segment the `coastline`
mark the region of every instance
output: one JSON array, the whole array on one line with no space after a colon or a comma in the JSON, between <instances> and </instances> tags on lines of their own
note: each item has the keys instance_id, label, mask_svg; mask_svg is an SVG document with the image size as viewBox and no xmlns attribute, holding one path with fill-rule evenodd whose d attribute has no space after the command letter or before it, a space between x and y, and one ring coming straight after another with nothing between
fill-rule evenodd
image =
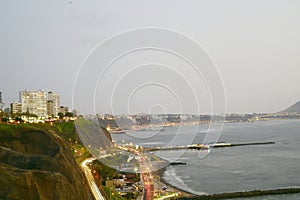
<instances>
[{"instance_id":1,"label":"coastline","mask_svg":"<svg viewBox=\"0 0 300 200\"><path fill-rule=\"evenodd\" d=\"M270 118L264 119L264 118L256 120L244 121L239 120L231 121L214 121L188 122L175 123L167 124L160 124L152 125L151 127L154 129L163 127L164 128L171 127L186 126L205 125L215 124L222 123L227 124L246 123L256 123L270 121L283 121L296 120L294 121L300 120L300 116L299 118ZM154 131L150 129L148 130L147 130L136 128L132 128L128 129L120 129L114 130L112 129L108 130L110 134L122 134L127 132L125 131Z\"/></svg>"},{"instance_id":2,"label":"coastline","mask_svg":"<svg viewBox=\"0 0 300 200\"><path fill-rule=\"evenodd\" d=\"M189 199L212 199L245 198L255 196L266 196L273 195L273 196L277 195L275 198L282 198L278 195L293 194L298 197L299 193L299 188L295 188L294 186L286 188L285 186L276 188L272 187L272 185L268 185L269 187L263 189L259 187L255 188L251 187L250 186L251 190L242 190L238 191L232 190L227 190L231 192L227 192L226 190L221 191L216 189L217 190L212 190L210 194L205 195L199 194L195 191L201 190L199 191L207 191L200 188L194 188L194 191L188 188L181 185L181 182L177 182L177 178L184 178L181 180L185 180L187 176L184 176L184 169L180 172L176 178L176 176L172 177L174 173L169 173L169 169L174 169L178 167L173 168L168 167L158 171L152 174L159 174L161 178L161 182L169 188L170 190L175 189L177 191L185 192L189 195L187 197L181 196L176 198ZM231 189L239 189L237 187ZM300 185L294 184L298 187ZM176 186L172 185L175 184ZM221 192L223 193L217 193ZM210 192L209 188L208 189Z\"/></svg>"},{"instance_id":3,"label":"coastline","mask_svg":"<svg viewBox=\"0 0 300 200\"><path fill-rule=\"evenodd\" d=\"M221 199L227 199L242 198L253 197L271 195L280 195L295 194L299 193L300 196L300 187L289 187L285 188L269 189L264 189L260 190L260 189L255 190L243 191L229 192L212 194L208 194L198 195L182 189L175 186L169 183L163 178L164 174L167 169L164 167L152 173L161 177L160 180L161 184L166 185L169 189L174 191L175 192L182 193L175 199L183 199L181 200L188 199L210 200Z\"/></svg>"},{"instance_id":4,"label":"coastline","mask_svg":"<svg viewBox=\"0 0 300 200\"><path fill-rule=\"evenodd\" d=\"M166 167L164 167L152 173L155 175L158 175L160 178L160 182L162 185L166 185L169 189L174 191L175 192L181 193L181 195L177 198L189 198L187 199L191 198L198 197L198 195L192 193L177 187L167 182L163 177L166 170Z\"/></svg>"},{"instance_id":5,"label":"coastline","mask_svg":"<svg viewBox=\"0 0 300 200\"><path fill-rule=\"evenodd\" d=\"M180 197L177 199L185 200L183 199L188 199L207 200L226 199L243 198L254 197L272 195L272 196L279 195L284 195L300 193L300 188L298 187L296 188L282 188L278 189L262 190L243 191L239 192L232 192L216 194L212 194L196 196L190 197L192 198L186 197Z\"/></svg>"}]
</instances>

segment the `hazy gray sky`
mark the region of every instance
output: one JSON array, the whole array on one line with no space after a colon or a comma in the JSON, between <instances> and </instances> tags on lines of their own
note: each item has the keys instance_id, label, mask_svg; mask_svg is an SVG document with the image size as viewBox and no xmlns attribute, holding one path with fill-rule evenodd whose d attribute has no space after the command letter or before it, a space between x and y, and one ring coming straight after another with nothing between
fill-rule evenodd
<instances>
[{"instance_id":1,"label":"hazy gray sky","mask_svg":"<svg viewBox=\"0 0 300 200\"><path fill-rule=\"evenodd\" d=\"M227 111L243 113L256 112L272 112L281 110L300 99L300 55L300 1L281 0L217 1L181 1L167 0L161 1L155 0L147 1L143 0L129 1L78 1L74 0L64 1L14 1L8 0L0 2L0 65L1 73L0 86L5 104L18 100L18 91L26 89L40 89L51 90L61 94L62 104L71 106L72 100L72 89L78 68L83 60L95 46L109 37L123 31L141 27L158 27L172 29L188 35L202 45L219 68L225 84L227 99ZM171 102L167 112L176 112L176 105ZM209 112L209 106L204 106L200 111L204 113ZM121 104L124 99L117 97L115 104ZM106 112L111 109L99 106L100 111ZM142 106L136 103L136 107L141 106L140 112L146 112ZM185 111L193 112L192 106ZM97 100L101 105L101 96ZM185 104L189 104L188 100L183 100ZM88 102L81 102L83 107ZM137 102L144 100L136 98Z\"/></svg>"}]
</instances>

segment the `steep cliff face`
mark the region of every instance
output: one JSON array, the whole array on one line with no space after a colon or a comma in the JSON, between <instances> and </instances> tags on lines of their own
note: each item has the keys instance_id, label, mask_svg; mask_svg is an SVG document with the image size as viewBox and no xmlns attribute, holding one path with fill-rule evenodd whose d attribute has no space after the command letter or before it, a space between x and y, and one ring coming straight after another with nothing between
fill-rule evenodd
<instances>
[{"instance_id":1,"label":"steep cliff face","mask_svg":"<svg viewBox=\"0 0 300 200\"><path fill-rule=\"evenodd\" d=\"M69 149L64 141L52 127L47 125L0 125L0 199L69 199L92 199L86 180L84 175L75 161Z\"/></svg>"}]
</instances>

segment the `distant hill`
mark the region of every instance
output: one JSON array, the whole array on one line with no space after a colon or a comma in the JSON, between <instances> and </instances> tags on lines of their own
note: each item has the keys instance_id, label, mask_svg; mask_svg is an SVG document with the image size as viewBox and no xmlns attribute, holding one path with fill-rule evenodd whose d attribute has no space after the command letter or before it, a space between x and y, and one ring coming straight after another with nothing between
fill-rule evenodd
<instances>
[{"instance_id":1,"label":"distant hill","mask_svg":"<svg viewBox=\"0 0 300 200\"><path fill-rule=\"evenodd\" d=\"M300 101L298 101L298 102L294 104L288 108L280 112L291 113L299 113L300 115Z\"/></svg>"}]
</instances>

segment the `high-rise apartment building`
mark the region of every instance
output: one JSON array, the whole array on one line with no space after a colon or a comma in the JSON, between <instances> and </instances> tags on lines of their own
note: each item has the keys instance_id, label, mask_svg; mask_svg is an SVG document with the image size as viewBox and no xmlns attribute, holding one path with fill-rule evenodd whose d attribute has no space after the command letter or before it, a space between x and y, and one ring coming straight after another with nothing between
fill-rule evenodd
<instances>
[{"instance_id":1,"label":"high-rise apartment building","mask_svg":"<svg viewBox=\"0 0 300 200\"><path fill-rule=\"evenodd\" d=\"M41 90L37 91L30 91L24 90L26 91L21 91L19 94L20 102L22 105L22 112L28 112L32 114L35 114L39 117L45 118L47 115L47 100L45 91Z\"/></svg>"},{"instance_id":2,"label":"high-rise apartment building","mask_svg":"<svg viewBox=\"0 0 300 200\"><path fill-rule=\"evenodd\" d=\"M53 109L54 105L53 107L53 101L51 100L47 100L47 113L48 117L50 117L54 116L54 112Z\"/></svg>"},{"instance_id":3,"label":"high-rise apartment building","mask_svg":"<svg viewBox=\"0 0 300 200\"><path fill-rule=\"evenodd\" d=\"M52 92L53 91L49 91L48 93L47 102L47 107L48 113L47 111L48 116L58 116L58 114L60 111L60 95Z\"/></svg>"}]
</instances>

